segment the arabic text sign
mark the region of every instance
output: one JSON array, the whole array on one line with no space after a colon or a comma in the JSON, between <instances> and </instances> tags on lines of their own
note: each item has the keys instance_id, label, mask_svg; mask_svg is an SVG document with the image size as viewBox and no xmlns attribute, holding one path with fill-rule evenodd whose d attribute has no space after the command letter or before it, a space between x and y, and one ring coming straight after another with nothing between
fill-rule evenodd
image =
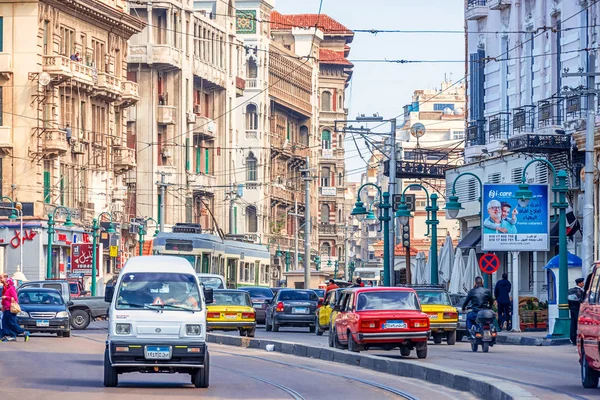
<instances>
[{"instance_id":1,"label":"arabic text sign","mask_svg":"<svg viewBox=\"0 0 600 400\"><path fill-rule=\"evenodd\" d=\"M71 245L71 273L83 273L87 276L92 276L92 260L93 248L92 244L88 243L75 243ZM97 269L96 273L99 277L99 271L101 264L97 259ZM99 260L99 251L96 256Z\"/></svg>"},{"instance_id":2,"label":"arabic text sign","mask_svg":"<svg viewBox=\"0 0 600 400\"><path fill-rule=\"evenodd\" d=\"M482 250L487 251L548 251L550 243L549 238L549 215L548 186L535 184L528 186L534 195L527 207L520 207L514 196L518 188L518 184L484 184L482 200Z\"/></svg>"}]
</instances>

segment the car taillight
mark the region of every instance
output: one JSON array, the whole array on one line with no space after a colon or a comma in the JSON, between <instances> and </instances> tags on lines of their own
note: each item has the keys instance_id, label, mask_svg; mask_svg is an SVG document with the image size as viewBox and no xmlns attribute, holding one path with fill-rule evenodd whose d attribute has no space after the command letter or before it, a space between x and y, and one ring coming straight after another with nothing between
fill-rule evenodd
<instances>
[{"instance_id":1,"label":"car taillight","mask_svg":"<svg viewBox=\"0 0 600 400\"><path fill-rule=\"evenodd\" d=\"M278 303L276 307L276 311L279 312L283 312L284 310L284 306L283 302L278 302Z\"/></svg>"},{"instance_id":2,"label":"car taillight","mask_svg":"<svg viewBox=\"0 0 600 400\"><path fill-rule=\"evenodd\" d=\"M255 315L255 313L253 312L243 312L242 314L242 318L244 319L248 319L252 318L253 319Z\"/></svg>"},{"instance_id":3,"label":"car taillight","mask_svg":"<svg viewBox=\"0 0 600 400\"><path fill-rule=\"evenodd\" d=\"M418 320L412 320L411 323L411 327L414 328L425 328L429 327L429 320L427 319L420 319Z\"/></svg>"},{"instance_id":4,"label":"car taillight","mask_svg":"<svg viewBox=\"0 0 600 400\"><path fill-rule=\"evenodd\" d=\"M207 318L218 318L220 317L220 313L218 312L208 312L207 314Z\"/></svg>"},{"instance_id":5,"label":"car taillight","mask_svg":"<svg viewBox=\"0 0 600 400\"><path fill-rule=\"evenodd\" d=\"M377 328L378 326L378 321L376 320L368 320L364 321L361 321L361 327L364 328Z\"/></svg>"},{"instance_id":6,"label":"car taillight","mask_svg":"<svg viewBox=\"0 0 600 400\"><path fill-rule=\"evenodd\" d=\"M446 319L454 319L458 318L458 314L455 312L444 312L443 314L443 318Z\"/></svg>"}]
</instances>

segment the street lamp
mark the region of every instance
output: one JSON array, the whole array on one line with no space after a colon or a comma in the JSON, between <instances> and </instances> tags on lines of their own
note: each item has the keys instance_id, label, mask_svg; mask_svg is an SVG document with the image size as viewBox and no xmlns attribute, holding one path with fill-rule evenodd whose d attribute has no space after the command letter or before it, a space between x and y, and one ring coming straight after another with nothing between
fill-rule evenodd
<instances>
[{"instance_id":1,"label":"street lamp","mask_svg":"<svg viewBox=\"0 0 600 400\"><path fill-rule=\"evenodd\" d=\"M6 199L11 203L11 210L12 210L11 214L8 218L13 220L18 218L16 210L17 210L15 203L10 197L6 196L2 196L0 199L0 201Z\"/></svg>"},{"instance_id":2,"label":"street lamp","mask_svg":"<svg viewBox=\"0 0 600 400\"><path fill-rule=\"evenodd\" d=\"M514 196L521 207L528 207L530 199L533 199L533 194L526 182L526 169L533 163L539 162L544 164L552 171L554 178L552 190L554 195L553 208L558 209L559 235L559 270L558 307L559 315L554 326L553 337L569 337L570 322L568 304L568 275L566 210L568 206L566 199L566 195L568 191L567 180L568 174L564 169L557 172L553 164L545 159L538 158L529 162L523 170L522 177L522 182L518 186L519 188Z\"/></svg>"},{"instance_id":3,"label":"street lamp","mask_svg":"<svg viewBox=\"0 0 600 400\"><path fill-rule=\"evenodd\" d=\"M339 266L339 260L336 260L334 264L335 265L334 272L334 279L337 279L338 270Z\"/></svg>"},{"instance_id":4,"label":"street lamp","mask_svg":"<svg viewBox=\"0 0 600 400\"><path fill-rule=\"evenodd\" d=\"M98 217L93 219L92 234L93 239L92 260L92 274L91 295L94 296L96 295L96 291L97 259L97 240L99 236L98 232L101 228L98 224L99 219L101 219L103 215L108 215L110 219L110 223L108 229L105 231L110 235L116 232L114 228L112 214L109 212L103 212L98 215ZM109 243L110 245L110 238Z\"/></svg>"},{"instance_id":5,"label":"street lamp","mask_svg":"<svg viewBox=\"0 0 600 400\"><path fill-rule=\"evenodd\" d=\"M12 211L11 216L9 216L9 219L14 219L13 216L16 210L20 219L20 229L19 238L20 260L20 264L17 272L19 272L23 267L23 218L22 203L18 202L12 207L8 207L0 206L1 209L11 209Z\"/></svg>"},{"instance_id":6,"label":"street lamp","mask_svg":"<svg viewBox=\"0 0 600 400\"><path fill-rule=\"evenodd\" d=\"M393 243L388 233L391 219L390 214L391 205L390 202L390 196L388 192L382 192L380 187L372 183L364 183L359 189L357 193L357 200L351 214L359 218L368 214L368 212L360 198L360 194L363 189L368 186L372 186L377 189L380 201L378 207L380 211L379 220L383 225L384 237L384 286L389 286L391 281L391 275L393 272L390 265L390 254L394 254Z\"/></svg>"},{"instance_id":7,"label":"street lamp","mask_svg":"<svg viewBox=\"0 0 600 400\"><path fill-rule=\"evenodd\" d=\"M138 239L139 247L139 256L142 256L143 254L144 236L148 233L144 230L144 226L148 223L146 222L151 221L155 223L155 231L153 237L157 237L159 230L156 228L159 226L158 222L154 219L150 217L146 219L145 219L142 224L141 222L138 228L138 232L139 240Z\"/></svg>"},{"instance_id":8,"label":"street lamp","mask_svg":"<svg viewBox=\"0 0 600 400\"><path fill-rule=\"evenodd\" d=\"M56 232L54 228L55 222L54 220L57 212L62 209L67 212L67 216L65 221L64 226L69 227L73 226L71 219L71 211L67 208L63 206L57 206L52 213L48 214L48 230L47 259L47 268L46 275L47 279L52 279L52 246L53 236Z\"/></svg>"},{"instance_id":9,"label":"street lamp","mask_svg":"<svg viewBox=\"0 0 600 400\"><path fill-rule=\"evenodd\" d=\"M405 194L408 189L412 187L417 187L422 189L426 193L427 203L426 209L427 215L427 219L425 222L427 226L427 231L426 236L431 235L430 255L431 261L431 283L437 285L439 280L438 273L437 232L437 226L439 223L437 216L439 209L437 202L438 196L435 192L430 195L426 188L422 185L417 183L413 183L406 186L402 193L401 202L395 215L398 218L401 225L408 225L411 214L405 201ZM410 266L407 264L406 269L409 270Z\"/></svg>"}]
</instances>

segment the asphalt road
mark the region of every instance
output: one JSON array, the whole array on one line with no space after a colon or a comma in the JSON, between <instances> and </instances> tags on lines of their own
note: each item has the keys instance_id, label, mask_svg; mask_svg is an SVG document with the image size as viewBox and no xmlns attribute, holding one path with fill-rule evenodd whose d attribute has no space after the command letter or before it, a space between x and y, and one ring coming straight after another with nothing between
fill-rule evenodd
<instances>
[{"instance_id":1,"label":"asphalt road","mask_svg":"<svg viewBox=\"0 0 600 400\"><path fill-rule=\"evenodd\" d=\"M536 396L545 399L600 399L600 388L595 390L585 389L581 386L579 365L576 347L570 346L528 346L496 345L486 354L480 352L472 353L469 342L464 341L453 346L445 344L435 345L430 340L427 360L418 360L414 352L409 359L416 363L430 364L464 371L476 374L498 378L517 384ZM263 325L258 327L256 337L327 347L327 331L320 337L308 332L308 328L281 328L280 332L266 332ZM398 349L390 352L373 350L366 353L401 359ZM216 332L214 333L237 335L237 333Z\"/></svg>"},{"instance_id":2,"label":"asphalt road","mask_svg":"<svg viewBox=\"0 0 600 400\"><path fill-rule=\"evenodd\" d=\"M102 384L104 343L106 331L102 329L89 329L84 331L75 332L71 338L61 338L45 335L35 335L25 344L21 338L18 342L0 343L0 373L2 385L0 391L2 400L24 399L67 400L125 399L129 400L174 397L182 399L195 399L200 396L205 399L345 399L395 399L402 398L399 393L422 399L472 399L470 395L416 380L404 378L390 379L390 375L344 365L259 350L242 349L210 344L211 360L211 380L209 389L197 389L192 386L188 375L152 374L135 373L120 375L119 388L104 388Z\"/></svg>"}]
</instances>

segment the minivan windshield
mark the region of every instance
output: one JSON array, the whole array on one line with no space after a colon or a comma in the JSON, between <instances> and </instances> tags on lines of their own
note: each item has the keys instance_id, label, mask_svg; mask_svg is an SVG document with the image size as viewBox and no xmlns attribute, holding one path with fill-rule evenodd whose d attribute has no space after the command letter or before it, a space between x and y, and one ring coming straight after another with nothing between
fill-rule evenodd
<instances>
[{"instance_id":1,"label":"minivan windshield","mask_svg":"<svg viewBox=\"0 0 600 400\"><path fill-rule=\"evenodd\" d=\"M141 272L137 273L128 273L123 276L117 294L115 309L137 309L142 308L200 311L201 307L199 288L195 276L189 274L177 273L156 273Z\"/></svg>"},{"instance_id":2,"label":"minivan windshield","mask_svg":"<svg viewBox=\"0 0 600 400\"><path fill-rule=\"evenodd\" d=\"M203 276L199 275L198 278L201 284L202 284L206 287L208 287L214 289L225 289L223 280L219 277L207 276Z\"/></svg>"}]
</instances>

